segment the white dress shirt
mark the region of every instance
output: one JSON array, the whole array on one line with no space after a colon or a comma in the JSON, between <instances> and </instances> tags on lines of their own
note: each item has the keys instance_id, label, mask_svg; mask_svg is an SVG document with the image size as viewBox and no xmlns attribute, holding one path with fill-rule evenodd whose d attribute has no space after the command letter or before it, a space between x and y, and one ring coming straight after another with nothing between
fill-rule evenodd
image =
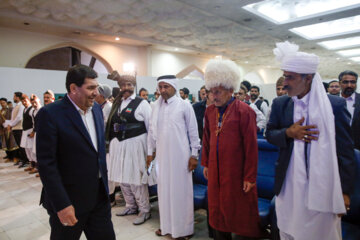
<instances>
[{"instance_id":1,"label":"white dress shirt","mask_svg":"<svg viewBox=\"0 0 360 240\"><path fill-rule=\"evenodd\" d=\"M347 106L347 108L349 112L351 115L351 119L350 124L351 124L354 112L355 106L354 108L355 102L355 93L352 94L352 95L346 98L345 98Z\"/></svg>"},{"instance_id":2,"label":"white dress shirt","mask_svg":"<svg viewBox=\"0 0 360 240\"><path fill-rule=\"evenodd\" d=\"M92 107L88 108L87 111L84 111L77 106L76 103L75 104L69 95L68 94L69 99L72 103L76 109L79 113L87 130L89 134L94 147L96 150L97 152L98 150L97 137L96 133L96 129L94 119L92 112Z\"/></svg>"}]
</instances>

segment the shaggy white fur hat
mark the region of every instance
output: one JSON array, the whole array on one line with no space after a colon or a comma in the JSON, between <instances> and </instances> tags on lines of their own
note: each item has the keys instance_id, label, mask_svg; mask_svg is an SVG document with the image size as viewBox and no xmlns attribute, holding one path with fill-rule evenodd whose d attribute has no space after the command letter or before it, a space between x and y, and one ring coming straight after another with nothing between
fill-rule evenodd
<instances>
[{"instance_id":1,"label":"shaggy white fur hat","mask_svg":"<svg viewBox=\"0 0 360 240\"><path fill-rule=\"evenodd\" d=\"M214 87L222 86L227 89L238 90L240 86L241 74L239 68L233 61L227 60L220 60L212 59L207 63L205 71L205 86L207 90Z\"/></svg>"}]
</instances>

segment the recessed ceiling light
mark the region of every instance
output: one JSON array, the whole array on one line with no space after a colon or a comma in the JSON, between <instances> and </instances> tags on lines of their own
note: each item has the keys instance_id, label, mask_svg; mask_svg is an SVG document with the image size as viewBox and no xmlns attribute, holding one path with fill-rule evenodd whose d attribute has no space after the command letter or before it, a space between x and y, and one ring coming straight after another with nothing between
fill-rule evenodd
<instances>
[{"instance_id":1,"label":"recessed ceiling light","mask_svg":"<svg viewBox=\"0 0 360 240\"><path fill-rule=\"evenodd\" d=\"M179 48L176 48L173 50L178 51L179 51Z\"/></svg>"},{"instance_id":2,"label":"recessed ceiling light","mask_svg":"<svg viewBox=\"0 0 360 240\"><path fill-rule=\"evenodd\" d=\"M318 44L330 50L334 50L350 47L360 46L360 36L358 37L345 38L343 39L334 40L319 42Z\"/></svg>"},{"instance_id":3,"label":"recessed ceiling light","mask_svg":"<svg viewBox=\"0 0 360 240\"><path fill-rule=\"evenodd\" d=\"M118 37L116 37L115 40L118 41L121 39Z\"/></svg>"},{"instance_id":4,"label":"recessed ceiling light","mask_svg":"<svg viewBox=\"0 0 360 240\"><path fill-rule=\"evenodd\" d=\"M353 63L349 62L346 64L350 65Z\"/></svg>"},{"instance_id":5,"label":"recessed ceiling light","mask_svg":"<svg viewBox=\"0 0 360 240\"><path fill-rule=\"evenodd\" d=\"M336 60L340 60L339 56L338 58L337 56Z\"/></svg>"},{"instance_id":6,"label":"recessed ceiling light","mask_svg":"<svg viewBox=\"0 0 360 240\"><path fill-rule=\"evenodd\" d=\"M344 50L336 52L341 55L346 57L355 56L360 56L360 48L355 48L357 49Z\"/></svg>"},{"instance_id":7,"label":"recessed ceiling light","mask_svg":"<svg viewBox=\"0 0 360 240\"><path fill-rule=\"evenodd\" d=\"M358 7L360 4L358 0L312 0L292 1L267 0L256 3L247 5L242 8L253 13L261 17L273 22L277 24L282 24L301 20L324 15Z\"/></svg>"},{"instance_id":8,"label":"recessed ceiling light","mask_svg":"<svg viewBox=\"0 0 360 240\"><path fill-rule=\"evenodd\" d=\"M221 55L217 55L216 57L215 55L215 59L220 59L221 61L222 57Z\"/></svg>"},{"instance_id":9,"label":"recessed ceiling light","mask_svg":"<svg viewBox=\"0 0 360 240\"><path fill-rule=\"evenodd\" d=\"M245 61L246 64L250 63L248 62L250 61Z\"/></svg>"},{"instance_id":10,"label":"recessed ceiling light","mask_svg":"<svg viewBox=\"0 0 360 240\"><path fill-rule=\"evenodd\" d=\"M321 23L289 29L293 32L309 40L319 39L323 38L336 36L346 34L360 32L360 15L355 16Z\"/></svg>"},{"instance_id":11,"label":"recessed ceiling light","mask_svg":"<svg viewBox=\"0 0 360 240\"><path fill-rule=\"evenodd\" d=\"M360 57L354 57L350 58L350 60L357 62L360 62Z\"/></svg>"}]
</instances>

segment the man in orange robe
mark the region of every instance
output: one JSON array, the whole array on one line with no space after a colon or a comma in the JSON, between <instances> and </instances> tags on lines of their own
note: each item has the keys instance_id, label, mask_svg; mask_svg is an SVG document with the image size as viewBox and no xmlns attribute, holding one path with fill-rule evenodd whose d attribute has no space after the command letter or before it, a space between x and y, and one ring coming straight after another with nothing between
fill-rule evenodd
<instances>
[{"instance_id":1,"label":"man in orange robe","mask_svg":"<svg viewBox=\"0 0 360 240\"><path fill-rule=\"evenodd\" d=\"M257 164L258 158L256 116L255 112L245 103L232 97L234 90L238 90L240 83L240 73L238 67L234 62L227 60L210 60L205 71L205 84L207 89L210 89L214 97L214 104L207 108L205 114L205 124L203 136L202 161L204 167L204 174L208 181L208 193L209 223L214 229L214 240L232 239L232 232L243 237L257 238L263 236L263 232L260 226L260 219L258 211L257 194L256 186Z\"/></svg>"}]
</instances>

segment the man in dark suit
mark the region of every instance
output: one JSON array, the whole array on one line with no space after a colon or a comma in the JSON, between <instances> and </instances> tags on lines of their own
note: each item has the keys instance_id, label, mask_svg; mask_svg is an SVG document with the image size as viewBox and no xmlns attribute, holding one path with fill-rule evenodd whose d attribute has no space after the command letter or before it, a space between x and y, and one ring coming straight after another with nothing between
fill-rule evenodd
<instances>
[{"instance_id":1,"label":"man in dark suit","mask_svg":"<svg viewBox=\"0 0 360 240\"><path fill-rule=\"evenodd\" d=\"M192 105L196 116L198 128L199 137L202 142L203 130L204 126L204 121L205 111L208 106L212 104L213 104L213 95L208 89L207 91L204 85L200 90L205 89L206 94L203 100Z\"/></svg>"},{"instance_id":2,"label":"man in dark suit","mask_svg":"<svg viewBox=\"0 0 360 240\"><path fill-rule=\"evenodd\" d=\"M108 195L108 184L105 154L104 123L101 108L94 100L98 93L97 73L89 67L82 65L77 65L69 69L66 78L67 95L60 101L47 105L41 109L37 115L37 138L36 149L40 175L43 186L40 203L46 208L50 217L51 239L79 239L84 230L87 239L116 239L111 220L111 210Z\"/></svg>"},{"instance_id":3,"label":"man in dark suit","mask_svg":"<svg viewBox=\"0 0 360 240\"><path fill-rule=\"evenodd\" d=\"M350 124L351 122L352 135L354 143L355 148L360 150L360 94L355 92L357 87L358 74L352 71L347 70L340 73L338 77L341 89L341 95L346 101L347 108L351 115L351 119Z\"/></svg>"},{"instance_id":4,"label":"man in dark suit","mask_svg":"<svg viewBox=\"0 0 360 240\"><path fill-rule=\"evenodd\" d=\"M293 44L287 42L278 44L278 48L273 52L285 54L278 56L282 63L281 68L284 72L284 87L288 92L288 96L282 96L274 99L269 120L267 126L266 137L269 142L280 147L279 159L276 164L275 180L276 212L281 239L321 239L336 240L341 238L340 216L349 210L350 202L349 196L353 188L353 182L355 175L355 162L349 122L350 117L344 100L338 97L325 94L320 75L316 72L319 61L317 55L300 52L291 52L291 49L296 49Z\"/></svg>"}]
</instances>

